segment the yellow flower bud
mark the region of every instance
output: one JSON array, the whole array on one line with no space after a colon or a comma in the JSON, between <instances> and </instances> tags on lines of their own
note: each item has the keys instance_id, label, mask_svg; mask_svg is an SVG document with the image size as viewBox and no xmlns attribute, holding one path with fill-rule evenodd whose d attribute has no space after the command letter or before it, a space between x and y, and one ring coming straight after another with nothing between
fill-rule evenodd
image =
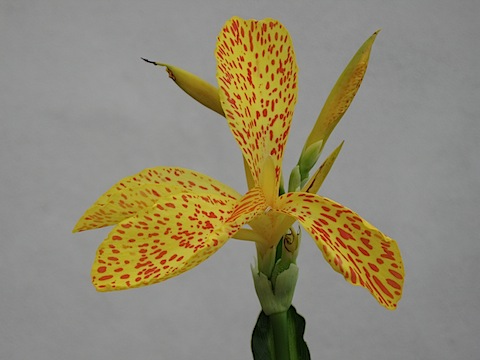
<instances>
[{"instance_id":1,"label":"yellow flower bud","mask_svg":"<svg viewBox=\"0 0 480 360\"><path fill-rule=\"evenodd\" d=\"M146 62L153 64L157 66L162 66L166 67L167 72L170 78L183 90L189 95L203 105L223 116L224 114L220 101L218 89L206 81L195 75L180 68L167 64L155 62L142 58Z\"/></svg>"}]
</instances>

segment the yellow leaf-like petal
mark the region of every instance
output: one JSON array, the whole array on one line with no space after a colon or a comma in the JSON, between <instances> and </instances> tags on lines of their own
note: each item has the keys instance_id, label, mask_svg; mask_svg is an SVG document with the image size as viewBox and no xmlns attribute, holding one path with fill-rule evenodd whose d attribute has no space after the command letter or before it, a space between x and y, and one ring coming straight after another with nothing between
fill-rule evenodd
<instances>
[{"instance_id":1,"label":"yellow leaf-like petal","mask_svg":"<svg viewBox=\"0 0 480 360\"><path fill-rule=\"evenodd\" d=\"M269 156L273 156L277 192L280 179L282 158L289 131L294 108L297 98L297 68L293 46L288 32L277 20L267 19L259 21L242 19L235 17L225 23L219 35L216 48L217 72L221 103L231 130L244 155L256 184L258 186L264 160Z\"/></svg>"},{"instance_id":2,"label":"yellow leaf-like petal","mask_svg":"<svg viewBox=\"0 0 480 360\"><path fill-rule=\"evenodd\" d=\"M360 86L366 71L372 46L375 39L379 31L376 31L360 48L351 60L337 81L328 97L314 126L305 144L304 149L318 141L323 140L323 146L325 145L330 134L344 115L357 92Z\"/></svg>"},{"instance_id":3,"label":"yellow leaf-like petal","mask_svg":"<svg viewBox=\"0 0 480 360\"><path fill-rule=\"evenodd\" d=\"M185 192L201 194L215 194L232 199L239 199L240 195L234 190L220 182L206 175L188 169L169 167L156 167L143 170L137 174L123 179L113 186L92 205L78 221L73 231L82 231L116 224L125 219L134 215L141 210L150 207L162 197Z\"/></svg>"},{"instance_id":4,"label":"yellow leaf-like petal","mask_svg":"<svg viewBox=\"0 0 480 360\"><path fill-rule=\"evenodd\" d=\"M260 199L261 193L256 188L237 201L220 195L183 193L164 198L153 206L122 222L114 228L98 249L96 259L92 269L92 281L98 291L120 290L149 285L174 277L200 264L215 252L247 222L263 210Z\"/></svg>"},{"instance_id":5,"label":"yellow leaf-like petal","mask_svg":"<svg viewBox=\"0 0 480 360\"><path fill-rule=\"evenodd\" d=\"M402 293L404 274L402 259L399 249L395 241L384 234L349 209L333 201L314 194L297 192L285 194L278 202L279 211L296 218L315 240L317 245L333 269L344 275L345 279L352 284L362 286L369 290L380 304L391 310L395 309Z\"/></svg>"},{"instance_id":6,"label":"yellow leaf-like petal","mask_svg":"<svg viewBox=\"0 0 480 360\"><path fill-rule=\"evenodd\" d=\"M224 116L223 110L220 101L218 88L217 88L199 77L183 69L167 64L152 61L142 58L146 62L159 66L165 67L170 78L183 90L194 99L201 103L203 105L223 116Z\"/></svg>"}]
</instances>

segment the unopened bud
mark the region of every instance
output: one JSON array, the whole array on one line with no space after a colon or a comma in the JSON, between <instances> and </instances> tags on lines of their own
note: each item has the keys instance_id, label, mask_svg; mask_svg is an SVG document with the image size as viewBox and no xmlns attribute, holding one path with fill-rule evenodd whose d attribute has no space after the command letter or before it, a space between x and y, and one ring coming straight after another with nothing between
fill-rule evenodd
<instances>
[{"instance_id":1,"label":"unopened bud","mask_svg":"<svg viewBox=\"0 0 480 360\"><path fill-rule=\"evenodd\" d=\"M166 64L152 61L142 58L146 62L153 64L157 66L162 66L166 67L167 72L170 78L183 90L189 95L200 103L221 115L224 116L224 113L220 101L218 88L217 88L206 81L195 75L180 68Z\"/></svg>"},{"instance_id":2,"label":"unopened bud","mask_svg":"<svg viewBox=\"0 0 480 360\"><path fill-rule=\"evenodd\" d=\"M299 165L296 165L292 170L291 174L290 174L288 191L290 192L294 192L299 190L301 183L301 178L300 169Z\"/></svg>"},{"instance_id":3,"label":"unopened bud","mask_svg":"<svg viewBox=\"0 0 480 360\"><path fill-rule=\"evenodd\" d=\"M316 163L321 153L324 141L320 140L310 145L302 151L299 161L300 171L303 178L308 177L309 170L310 171Z\"/></svg>"}]
</instances>

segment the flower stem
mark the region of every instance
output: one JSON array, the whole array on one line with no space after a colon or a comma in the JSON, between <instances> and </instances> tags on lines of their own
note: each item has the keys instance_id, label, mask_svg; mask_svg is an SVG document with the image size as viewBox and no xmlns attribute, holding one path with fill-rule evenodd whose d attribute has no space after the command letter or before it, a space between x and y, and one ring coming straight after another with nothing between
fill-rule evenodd
<instances>
[{"instance_id":1,"label":"flower stem","mask_svg":"<svg viewBox=\"0 0 480 360\"><path fill-rule=\"evenodd\" d=\"M285 312L271 314L270 317L271 323L273 330L274 340L275 356L275 360L290 360L290 358L288 328L287 315L287 311L283 311Z\"/></svg>"}]
</instances>

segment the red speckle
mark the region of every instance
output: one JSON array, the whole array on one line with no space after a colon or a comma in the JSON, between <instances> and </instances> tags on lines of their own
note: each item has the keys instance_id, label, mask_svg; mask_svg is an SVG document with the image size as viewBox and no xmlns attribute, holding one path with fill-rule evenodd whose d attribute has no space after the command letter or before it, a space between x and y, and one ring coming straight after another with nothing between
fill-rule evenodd
<instances>
[{"instance_id":1,"label":"red speckle","mask_svg":"<svg viewBox=\"0 0 480 360\"><path fill-rule=\"evenodd\" d=\"M355 272L352 268L350 268L351 280L354 285L356 282L357 276Z\"/></svg>"},{"instance_id":2,"label":"red speckle","mask_svg":"<svg viewBox=\"0 0 480 360\"><path fill-rule=\"evenodd\" d=\"M401 287L398 283L391 279L388 279L386 280L389 285L394 288L398 290L402 289L401 288Z\"/></svg>"},{"instance_id":3,"label":"red speckle","mask_svg":"<svg viewBox=\"0 0 480 360\"><path fill-rule=\"evenodd\" d=\"M375 264L369 263L368 264L369 266L373 271L378 272L379 270L379 269Z\"/></svg>"},{"instance_id":4,"label":"red speckle","mask_svg":"<svg viewBox=\"0 0 480 360\"><path fill-rule=\"evenodd\" d=\"M375 276L373 276L373 278L377 285L379 286L383 293L384 293L391 298L393 298L393 296L390 292L380 280Z\"/></svg>"},{"instance_id":5,"label":"red speckle","mask_svg":"<svg viewBox=\"0 0 480 360\"><path fill-rule=\"evenodd\" d=\"M97 272L102 273L103 273L108 269L104 266L102 266L98 268L97 271Z\"/></svg>"},{"instance_id":6,"label":"red speckle","mask_svg":"<svg viewBox=\"0 0 480 360\"><path fill-rule=\"evenodd\" d=\"M334 217L324 213L321 213L320 215L326 218L327 218L332 221L335 222L338 220Z\"/></svg>"},{"instance_id":7,"label":"red speckle","mask_svg":"<svg viewBox=\"0 0 480 360\"><path fill-rule=\"evenodd\" d=\"M372 250L373 248L372 244L371 246L370 244L370 240L362 237L360 239L365 246L369 249Z\"/></svg>"},{"instance_id":8,"label":"red speckle","mask_svg":"<svg viewBox=\"0 0 480 360\"><path fill-rule=\"evenodd\" d=\"M105 281L110 279L113 278L113 275L107 275L105 276L101 277L100 276L99 281Z\"/></svg>"},{"instance_id":9,"label":"red speckle","mask_svg":"<svg viewBox=\"0 0 480 360\"><path fill-rule=\"evenodd\" d=\"M398 279L401 279L399 280L403 279L403 276L399 273L394 270L389 269L389 271L392 275Z\"/></svg>"},{"instance_id":10,"label":"red speckle","mask_svg":"<svg viewBox=\"0 0 480 360\"><path fill-rule=\"evenodd\" d=\"M395 254L391 251L386 249L383 250L385 250L385 254L381 254L381 257L384 258L394 261L395 260L394 255Z\"/></svg>"},{"instance_id":11,"label":"red speckle","mask_svg":"<svg viewBox=\"0 0 480 360\"><path fill-rule=\"evenodd\" d=\"M359 254L352 246L348 245L348 248L350 252L354 254L354 255L358 257L359 255Z\"/></svg>"},{"instance_id":12,"label":"red speckle","mask_svg":"<svg viewBox=\"0 0 480 360\"><path fill-rule=\"evenodd\" d=\"M368 256L370 255L368 251L366 251L363 247L359 246L357 248L363 255Z\"/></svg>"},{"instance_id":13,"label":"red speckle","mask_svg":"<svg viewBox=\"0 0 480 360\"><path fill-rule=\"evenodd\" d=\"M347 232L340 228L338 228L339 234L340 232L341 237L347 240L349 239L353 239L353 237Z\"/></svg>"}]
</instances>

